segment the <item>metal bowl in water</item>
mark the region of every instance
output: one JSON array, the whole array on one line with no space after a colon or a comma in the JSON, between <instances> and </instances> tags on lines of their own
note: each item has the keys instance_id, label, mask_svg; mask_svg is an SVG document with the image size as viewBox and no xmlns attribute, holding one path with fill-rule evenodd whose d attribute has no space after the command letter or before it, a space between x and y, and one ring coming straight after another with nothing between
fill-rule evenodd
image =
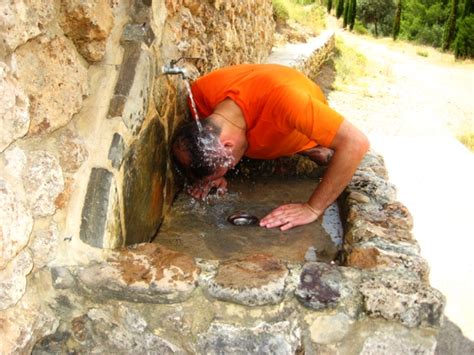
<instances>
[{"instance_id":1,"label":"metal bowl in water","mask_svg":"<svg viewBox=\"0 0 474 355\"><path fill-rule=\"evenodd\" d=\"M258 225L259 221L260 220L256 217L245 212L235 212L227 218L227 221L232 224L236 226L245 226Z\"/></svg>"}]
</instances>

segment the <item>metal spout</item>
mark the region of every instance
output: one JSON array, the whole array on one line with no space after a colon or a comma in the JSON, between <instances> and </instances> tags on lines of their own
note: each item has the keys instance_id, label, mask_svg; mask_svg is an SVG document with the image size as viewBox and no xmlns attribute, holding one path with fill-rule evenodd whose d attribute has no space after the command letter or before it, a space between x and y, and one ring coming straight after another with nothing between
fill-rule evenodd
<instances>
[{"instance_id":1,"label":"metal spout","mask_svg":"<svg viewBox=\"0 0 474 355\"><path fill-rule=\"evenodd\" d=\"M181 75L183 79L189 79L189 74L187 69L182 67L176 66L176 64L182 60L199 60L204 58L192 57L181 57L181 58L173 60L171 60L169 64L162 66L162 73L165 75Z\"/></svg>"},{"instance_id":2,"label":"metal spout","mask_svg":"<svg viewBox=\"0 0 474 355\"><path fill-rule=\"evenodd\" d=\"M162 73L166 75L182 75L183 78L187 78L187 74L188 74L186 69L181 67L176 66L175 67L173 63L168 64L170 65L164 65L162 68Z\"/></svg>"}]
</instances>

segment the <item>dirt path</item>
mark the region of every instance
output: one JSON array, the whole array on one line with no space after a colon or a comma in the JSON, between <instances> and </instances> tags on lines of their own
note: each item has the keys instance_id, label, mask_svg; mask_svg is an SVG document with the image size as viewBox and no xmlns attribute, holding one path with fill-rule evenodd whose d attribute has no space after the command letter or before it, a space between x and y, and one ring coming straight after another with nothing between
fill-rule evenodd
<instances>
[{"instance_id":1,"label":"dirt path","mask_svg":"<svg viewBox=\"0 0 474 355\"><path fill-rule=\"evenodd\" d=\"M381 133L391 135L437 135L454 134L469 126L474 132L474 63L456 63L451 55L440 53L432 49L413 46L401 43L395 43L390 39L377 39L359 36L337 29L337 35L347 44L365 55L369 61L368 75L342 91L334 91L329 96L332 106L349 117L351 121L369 133ZM417 52L426 54L427 57L420 56Z\"/></svg>"},{"instance_id":2,"label":"dirt path","mask_svg":"<svg viewBox=\"0 0 474 355\"><path fill-rule=\"evenodd\" d=\"M442 291L447 297L446 315L460 327L465 336L474 341L474 262L472 256L474 245L474 154L470 152L453 137L462 128L470 127L474 132L474 63L455 63L451 56L428 49L422 49L427 57L417 55L421 48L403 44L394 44L390 39L380 40L358 36L337 29L337 34L346 44L364 54L369 61L368 75L337 91L331 91L328 96L331 106L368 134L372 147L384 156L391 179L399 189L398 197L411 211L415 220L414 234L431 268L431 284ZM459 338L453 341L447 339L446 344L459 342Z\"/></svg>"}]
</instances>

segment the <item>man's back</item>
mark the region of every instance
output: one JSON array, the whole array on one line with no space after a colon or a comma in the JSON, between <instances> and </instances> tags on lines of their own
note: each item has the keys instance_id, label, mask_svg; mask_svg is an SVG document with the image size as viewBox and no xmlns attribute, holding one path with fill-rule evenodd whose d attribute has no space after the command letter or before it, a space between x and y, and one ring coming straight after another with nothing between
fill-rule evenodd
<instances>
[{"instance_id":1,"label":"man's back","mask_svg":"<svg viewBox=\"0 0 474 355\"><path fill-rule=\"evenodd\" d=\"M247 137L249 145L246 155L250 157L267 159L282 156L288 156L313 147L318 144L329 145L343 119L340 115L333 111L328 107L323 94L319 87L301 73L291 68L279 65L263 64L246 64L219 69L199 79L191 86L200 116L205 117L210 115L218 104L227 98L232 99L241 109L247 125Z\"/></svg>"}]
</instances>

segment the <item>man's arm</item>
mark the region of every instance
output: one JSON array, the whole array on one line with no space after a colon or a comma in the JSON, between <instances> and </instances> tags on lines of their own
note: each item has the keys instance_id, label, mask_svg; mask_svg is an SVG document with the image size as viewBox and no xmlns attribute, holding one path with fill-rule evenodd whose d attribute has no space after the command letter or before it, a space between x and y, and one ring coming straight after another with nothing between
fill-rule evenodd
<instances>
[{"instance_id":1,"label":"man's arm","mask_svg":"<svg viewBox=\"0 0 474 355\"><path fill-rule=\"evenodd\" d=\"M306 203L291 204L283 205L275 209L261 220L260 226L268 228L280 227L282 231L287 230L296 226L310 223L316 220L332 202L334 202L350 181L359 164L369 147L369 143L367 137L359 130L354 126L345 120L340 126L329 148L333 149L334 153L321 182L314 191L309 199Z\"/></svg>"}]
</instances>

